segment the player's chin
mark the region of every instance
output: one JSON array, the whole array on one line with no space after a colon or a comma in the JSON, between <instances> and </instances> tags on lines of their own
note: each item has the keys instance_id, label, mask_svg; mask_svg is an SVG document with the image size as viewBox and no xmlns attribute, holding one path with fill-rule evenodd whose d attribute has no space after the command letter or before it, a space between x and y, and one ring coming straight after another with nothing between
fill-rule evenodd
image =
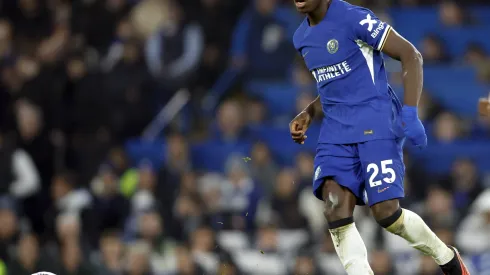
<instances>
[{"instance_id":1,"label":"player's chin","mask_svg":"<svg viewBox=\"0 0 490 275\"><path fill-rule=\"evenodd\" d=\"M309 0L295 0L294 2L297 10L302 13L308 13L312 11L311 7L311 4Z\"/></svg>"}]
</instances>

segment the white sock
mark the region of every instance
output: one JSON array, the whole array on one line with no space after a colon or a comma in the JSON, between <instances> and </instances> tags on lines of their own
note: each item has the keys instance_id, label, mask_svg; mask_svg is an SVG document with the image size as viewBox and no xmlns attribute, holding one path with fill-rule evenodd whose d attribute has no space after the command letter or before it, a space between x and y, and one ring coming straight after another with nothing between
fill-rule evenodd
<instances>
[{"instance_id":1,"label":"white sock","mask_svg":"<svg viewBox=\"0 0 490 275\"><path fill-rule=\"evenodd\" d=\"M374 274L368 262L367 251L364 243L354 223L341 227L329 230L338 256L348 275L372 275Z\"/></svg>"},{"instance_id":2,"label":"white sock","mask_svg":"<svg viewBox=\"0 0 490 275\"><path fill-rule=\"evenodd\" d=\"M409 242L410 246L420 251L424 254L432 257L438 265L443 265L449 262L454 256L454 252L436 236L436 235L425 223L420 216L413 212L405 209L404 208L402 214L399 219L386 229L386 230L403 238Z\"/></svg>"}]
</instances>

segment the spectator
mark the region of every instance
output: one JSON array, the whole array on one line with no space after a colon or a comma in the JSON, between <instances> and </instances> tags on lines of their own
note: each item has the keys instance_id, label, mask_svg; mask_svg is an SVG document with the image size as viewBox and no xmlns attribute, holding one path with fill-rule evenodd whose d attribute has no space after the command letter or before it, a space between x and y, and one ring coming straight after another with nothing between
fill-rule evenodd
<instances>
[{"instance_id":1,"label":"spectator","mask_svg":"<svg viewBox=\"0 0 490 275\"><path fill-rule=\"evenodd\" d=\"M439 227L441 228L436 228L434 229L434 233L445 243L449 245L454 246L455 244L454 233L452 229L447 227Z\"/></svg>"},{"instance_id":2,"label":"spectator","mask_svg":"<svg viewBox=\"0 0 490 275\"><path fill-rule=\"evenodd\" d=\"M63 240L65 236L65 228L69 228L69 238L84 238L87 236L82 236L81 232L84 232L84 226L90 228L88 223L83 223L83 220L88 221L90 220L90 209L93 199L90 193L86 190L82 188L80 189L76 188L73 176L69 173L60 173L53 180L51 191L51 197L53 200L53 204L45 214L45 229L42 236L49 239L56 239L56 231L62 231L58 240Z\"/></svg>"},{"instance_id":3,"label":"spectator","mask_svg":"<svg viewBox=\"0 0 490 275\"><path fill-rule=\"evenodd\" d=\"M99 261L97 267L99 274L104 275L114 275L122 273L123 263L123 253L124 245L122 244L120 236L116 232L108 231L101 235L99 247L101 252L98 259Z\"/></svg>"},{"instance_id":4,"label":"spectator","mask_svg":"<svg viewBox=\"0 0 490 275\"><path fill-rule=\"evenodd\" d=\"M0 183L0 196L8 195L20 200L30 197L40 190L41 186L39 174L30 156L23 150L17 147L11 139L0 133L0 175L2 183Z\"/></svg>"},{"instance_id":5,"label":"spectator","mask_svg":"<svg viewBox=\"0 0 490 275\"><path fill-rule=\"evenodd\" d=\"M79 242L82 234L81 222L78 216L71 214L63 214L58 216L57 215L56 224L56 231L58 242L62 244Z\"/></svg>"},{"instance_id":6,"label":"spectator","mask_svg":"<svg viewBox=\"0 0 490 275\"><path fill-rule=\"evenodd\" d=\"M466 63L473 66L477 66L482 63L480 62L485 62L488 58L487 52L485 50L480 44L474 43L472 43L467 46L465 54L464 57L465 64Z\"/></svg>"},{"instance_id":7,"label":"spectator","mask_svg":"<svg viewBox=\"0 0 490 275\"><path fill-rule=\"evenodd\" d=\"M313 181L313 173L314 175L313 166L314 168L313 161L313 157L310 153L306 152L300 152L296 157L296 171L299 176L298 175L298 180L299 188L302 189L311 185Z\"/></svg>"},{"instance_id":8,"label":"spectator","mask_svg":"<svg viewBox=\"0 0 490 275\"><path fill-rule=\"evenodd\" d=\"M435 275L440 274L440 270L438 266L435 264L433 260L432 260L427 256L422 256L420 262L418 270L419 274L430 275Z\"/></svg>"},{"instance_id":9,"label":"spectator","mask_svg":"<svg viewBox=\"0 0 490 275\"><path fill-rule=\"evenodd\" d=\"M271 224L264 224L258 229L257 233L256 244L256 248L265 253L270 254L279 253L279 239L277 227Z\"/></svg>"},{"instance_id":10,"label":"spectator","mask_svg":"<svg viewBox=\"0 0 490 275\"><path fill-rule=\"evenodd\" d=\"M177 195L181 188L187 187L180 183L187 183L192 184L195 178L189 178L192 166L190 158L189 146L185 137L179 134L174 134L167 137L167 148L164 162L158 173L157 193L162 205L162 214L165 221L171 221L172 217L172 208L175 203ZM188 188L196 189L196 186L188 186ZM187 190L190 192L197 192L197 190Z\"/></svg>"},{"instance_id":11,"label":"spectator","mask_svg":"<svg viewBox=\"0 0 490 275\"><path fill-rule=\"evenodd\" d=\"M137 242L129 245L128 249L126 264L126 271L122 274L129 275L153 275L154 273L150 263L150 252L151 250L148 244L144 242Z\"/></svg>"},{"instance_id":12,"label":"spectator","mask_svg":"<svg viewBox=\"0 0 490 275\"><path fill-rule=\"evenodd\" d=\"M110 0L111 1L98 2L78 3L72 7L72 12L74 16L72 23L77 34L82 34L88 45L92 46L97 52L103 54L107 53L109 47L114 38L113 34L118 22L128 11L129 5L126 1Z\"/></svg>"},{"instance_id":13,"label":"spectator","mask_svg":"<svg viewBox=\"0 0 490 275\"><path fill-rule=\"evenodd\" d=\"M277 3L277 0L256 0L249 9L243 13L234 31L231 51L233 68L245 72L248 79L277 79L282 80L286 78L287 74L287 70L292 61L294 50L290 42L297 23L295 15L289 10ZM247 58L254 55L253 59ZM290 58L283 58L288 55Z\"/></svg>"},{"instance_id":14,"label":"spectator","mask_svg":"<svg viewBox=\"0 0 490 275\"><path fill-rule=\"evenodd\" d=\"M94 213L93 219L90 227L94 229L92 238L92 242L97 243L101 233L111 229L123 230L122 229L126 220L129 215L130 207L129 201L121 194L119 192L119 186L115 173L108 167L102 167L98 177L91 183L94 196L93 206L92 206Z\"/></svg>"},{"instance_id":15,"label":"spectator","mask_svg":"<svg viewBox=\"0 0 490 275\"><path fill-rule=\"evenodd\" d=\"M70 275L74 274L81 275L86 275L93 274L94 270L89 262L84 260L80 247L78 242L67 242L62 245L61 252L62 265L61 272L57 274L66 275Z\"/></svg>"},{"instance_id":16,"label":"spectator","mask_svg":"<svg viewBox=\"0 0 490 275\"><path fill-rule=\"evenodd\" d=\"M40 251L39 243L35 235L29 234L25 234L20 238L16 255L15 259L8 265L8 274L30 274L38 272L42 270L49 270L57 273L58 275L57 267L54 261L45 254Z\"/></svg>"},{"instance_id":17,"label":"spectator","mask_svg":"<svg viewBox=\"0 0 490 275\"><path fill-rule=\"evenodd\" d=\"M448 63L451 61L449 56L446 52L446 47L445 49L444 43L441 38L433 34L432 35L426 36L422 42L421 47L421 52L423 56L425 63L429 64Z\"/></svg>"},{"instance_id":18,"label":"spectator","mask_svg":"<svg viewBox=\"0 0 490 275\"><path fill-rule=\"evenodd\" d=\"M56 211L61 214L72 214L79 215L85 209L92 204L92 197L89 192L85 189L76 187L75 178L71 173L67 172L59 174L53 179L52 186L51 194L55 204Z\"/></svg>"},{"instance_id":19,"label":"spectator","mask_svg":"<svg viewBox=\"0 0 490 275\"><path fill-rule=\"evenodd\" d=\"M239 1L233 2L229 2L221 0L200 0L199 3L195 3L186 11L193 10L197 10L195 6L199 6L199 11L196 16L200 25L201 25L204 36L205 47L202 55L201 66L199 70L198 83L201 88L212 86L223 70L224 70L227 63L227 54L221 54L229 52L229 47L232 30L234 23L234 14L230 10L230 6L237 5Z\"/></svg>"},{"instance_id":20,"label":"spectator","mask_svg":"<svg viewBox=\"0 0 490 275\"><path fill-rule=\"evenodd\" d=\"M424 121L433 121L436 116L442 111L442 108L439 103L434 100L430 95L430 92L426 91L423 91L423 92L420 99L419 106L419 117Z\"/></svg>"},{"instance_id":21,"label":"spectator","mask_svg":"<svg viewBox=\"0 0 490 275\"><path fill-rule=\"evenodd\" d=\"M43 187L47 187L48 183L51 182L51 178L53 174L54 152L54 147L48 134L48 129L44 128L45 124L43 120L45 117L43 111L37 106L26 100L20 100L16 102L15 110L16 120L19 137L17 145L25 150L32 158L36 167L38 169ZM25 60L21 61L18 61L26 74L35 73L31 71L39 70L38 64L31 60Z\"/></svg>"},{"instance_id":22,"label":"spectator","mask_svg":"<svg viewBox=\"0 0 490 275\"><path fill-rule=\"evenodd\" d=\"M261 99L255 98L251 98L247 104L247 110L248 110L246 118L247 120L247 124L251 126L259 126L265 122L267 121L267 109L264 103Z\"/></svg>"},{"instance_id":23,"label":"spectator","mask_svg":"<svg viewBox=\"0 0 490 275\"><path fill-rule=\"evenodd\" d=\"M297 256L295 261L294 270L291 274L291 275L300 274L304 274L317 275L321 274L320 269L319 271L317 267L314 258L308 253L304 252Z\"/></svg>"},{"instance_id":24,"label":"spectator","mask_svg":"<svg viewBox=\"0 0 490 275\"><path fill-rule=\"evenodd\" d=\"M11 259L10 258L9 252L15 244L17 236L19 233L20 228L19 221L18 217L16 215L13 201L7 197L2 197L4 198L0 198L0 219L2 222L2 226L0 226L0 257L3 261L8 263Z\"/></svg>"},{"instance_id":25,"label":"spectator","mask_svg":"<svg viewBox=\"0 0 490 275\"><path fill-rule=\"evenodd\" d=\"M370 263L373 270L373 272L377 272L374 274L385 275L397 275L398 273L394 268L393 263L392 265L393 261L389 253L385 251L375 251L370 253Z\"/></svg>"},{"instance_id":26,"label":"spectator","mask_svg":"<svg viewBox=\"0 0 490 275\"><path fill-rule=\"evenodd\" d=\"M319 263L321 270L327 274L340 274L344 271L343 266L336 255L335 247L332 241L332 238L328 230L325 230L322 236L322 241L318 250L317 262Z\"/></svg>"},{"instance_id":27,"label":"spectator","mask_svg":"<svg viewBox=\"0 0 490 275\"><path fill-rule=\"evenodd\" d=\"M244 274L230 256L225 256L227 257L223 257L218 265L218 269L217 274L230 275L242 275Z\"/></svg>"},{"instance_id":28,"label":"spectator","mask_svg":"<svg viewBox=\"0 0 490 275\"><path fill-rule=\"evenodd\" d=\"M256 180L264 190L264 192L268 195L272 194L274 186L273 185L278 172L278 168L276 164L272 158L271 153L269 149L266 144L259 142L253 146L251 156L250 169L252 178Z\"/></svg>"},{"instance_id":29,"label":"spectator","mask_svg":"<svg viewBox=\"0 0 490 275\"><path fill-rule=\"evenodd\" d=\"M201 226L195 231L191 234L190 239L191 242L190 247L191 252L194 258L199 265L209 273L216 273L218 268L217 264L219 260L217 256L214 251L217 246L215 238L215 234L211 227Z\"/></svg>"},{"instance_id":30,"label":"spectator","mask_svg":"<svg viewBox=\"0 0 490 275\"><path fill-rule=\"evenodd\" d=\"M217 138L223 142L236 142L240 140L244 137L245 132L244 125L244 117L242 106L238 102L234 101L225 101L219 108L217 116L218 129Z\"/></svg>"},{"instance_id":31,"label":"spectator","mask_svg":"<svg viewBox=\"0 0 490 275\"><path fill-rule=\"evenodd\" d=\"M439 18L443 25L450 27L458 27L469 24L473 23L472 20L466 12L460 7L456 1L443 1L439 7Z\"/></svg>"},{"instance_id":32,"label":"spectator","mask_svg":"<svg viewBox=\"0 0 490 275\"><path fill-rule=\"evenodd\" d=\"M194 261L190 252L188 248L182 246L177 248L177 270L175 274L176 275L192 275L203 274L204 270Z\"/></svg>"},{"instance_id":33,"label":"spectator","mask_svg":"<svg viewBox=\"0 0 490 275\"><path fill-rule=\"evenodd\" d=\"M441 185L444 186L452 187L451 189L454 196L456 210L457 208L461 214L465 214L470 205L483 190L481 179L479 178L477 169L472 161L467 159L459 159L454 162L452 172L449 178L445 179Z\"/></svg>"},{"instance_id":34,"label":"spectator","mask_svg":"<svg viewBox=\"0 0 490 275\"><path fill-rule=\"evenodd\" d=\"M479 195L475 202L469 215L462 221L460 229L457 233L456 240L457 245L463 250L468 253L476 254L488 251L490 248L490 240L489 236L490 228L490 190L487 189Z\"/></svg>"},{"instance_id":35,"label":"spectator","mask_svg":"<svg viewBox=\"0 0 490 275\"><path fill-rule=\"evenodd\" d=\"M123 41L120 60L114 61L114 67L104 76L104 86L107 99L111 103L111 111L108 115L110 129L119 137L124 138L138 136L152 117L154 108L159 105L153 105L154 96L151 92L154 86L148 72L137 41L133 40Z\"/></svg>"},{"instance_id":36,"label":"spectator","mask_svg":"<svg viewBox=\"0 0 490 275\"><path fill-rule=\"evenodd\" d=\"M430 226L439 227L447 227L451 228L457 224L459 217L457 212L454 207L454 200L453 195L449 192L439 187L433 186L429 190L425 204L426 212L424 216L426 220L430 221Z\"/></svg>"},{"instance_id":37,"label":"spectator","mask_svg":"<svg viewBox=\"0 0 490 275\"><path fill-rule=\"evenodd\" d=\"M197 228L201 221L202 223L204 212L202 201L188 195L179 195L176 200L174 208L174 218L175 224L171 225L174 229L172 231L177 239L182 240Z\"/></svg>"},{"instance_id":38,"label":"spectator","mask_svg":"<svg viewBox=\"0 0 490 275\"><path fill-rule=\"evenodd\" d=\"M0 42L1 40L0 47L0 59L1 61L5 61L9 56L13 54L12 49L12 27L9 21L4 19L0 20Z\"/></svg>"},{"instance_id":39,"label":"spectator","mask_svg":"<svg viewBox=\"0 0 490 275\"><path fill-rule=\"evenodd\" d=\"M228 178L221 184L221 209L231 215L234 229L238 229L253 228L253 220L257 212L258 203L262 195L262 191L260 189L250 176L248 169L241 157L232 157L228 160L227 167L227 174Z\"/></svg>"},{"instance_id":40,"label":"spectator","mask_svg":"<svg viewBox=\"0 0 490 275\"><path fill-rule=\"evenodd\" d=\"M436 117L434 128L434 134L437 142L444 144L449 144L455 141L461 137L461 126L457 117L453 114L447 112L443 112Z\"/></svg>"},{"instance_id":41,"label":"spectator","mask_svg":"<svg viewBox=\"0 0 490 275\"><path fill-rule=\"evenodd\" d=\"M292 169L283 169L278 175L275 182L275 190L269 202L262 206L267 208L261 208L259 212L262 213L271 213L270 218L262 218L262 222L269 220L275 221L281 228L288 229L299 229L307 227L307 221L300 211L299 200L298 186L295 182L294 174Z\"/></svg>"},{"instance_id":42,"label":"spectator","mask_svg":"<svg viewBox=\"0 0 490 275\"><path fill-rule=\"evenodd\" d=\"M186 18L178 1L167 1L168 17L165 23L160 26L162 27L148 39L146 47L146 58L151 74L156 78L161 81L167 91L187 85L193 75L198 68L204 46L204 40L201 26L197 23L195 23Z\"/></svg>"},{"instance_id":43,"label":"spectator","mask_svg":"<svg viewBox=\"0 0 490 275\"><path fill-rule=\"evenodd\" d=\"M138 228L136 237L150 245L150 261L152 268L155 272L165 272L168 264L168 257L174 253L175 242L171 237L167 236L164 230L164 222L156 211L148 210L138 216L137 219Z\"/></svg>"}]
</instances>

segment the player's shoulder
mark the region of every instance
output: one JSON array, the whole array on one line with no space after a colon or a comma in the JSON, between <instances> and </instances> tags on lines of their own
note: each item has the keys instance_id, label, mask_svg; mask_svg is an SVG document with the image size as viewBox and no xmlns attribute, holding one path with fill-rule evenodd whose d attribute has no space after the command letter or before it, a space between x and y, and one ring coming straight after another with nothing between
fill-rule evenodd
<instances>
[{"instance_id":1,"label":"player's shoulder","mask_svg":"<svg viewBox=\"0 0 490 275\"><path fill-rule=\"evenodd\" d=\"M373 17L375 16L373 12L369 9L361 6L354 5L344 1L340 0L339 0L340 4L339 2L340 9L338 9L343 15L342 19L343 18L348 22L353 22L358 23L358 21L363 19L367 17L367 15Z\"/></svg>"},{"instance_id":2,"label":"player's shoulder","mask_svg":"<svg viewBox=\"0 0 490 275\"><path fill-rule=\"evenodd\" d=\"M306 18L307 17L305 17L296 30L293 36L293 43L296 49L299 49L302 39L303 39L308 26L308 22Z\"/></svg>"}]
</instances>

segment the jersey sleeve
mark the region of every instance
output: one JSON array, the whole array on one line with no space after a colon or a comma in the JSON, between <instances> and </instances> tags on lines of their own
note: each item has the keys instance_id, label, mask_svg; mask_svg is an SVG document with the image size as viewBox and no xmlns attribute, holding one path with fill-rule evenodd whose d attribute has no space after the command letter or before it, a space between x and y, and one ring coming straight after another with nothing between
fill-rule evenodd
<instances>
[{"instance_id":1,"label":"jersey sleeve","mask_svg":"<svg viewBox=\"0 0 490 275\"><path fill-rule=\"evenodd\" d=\"M380 20L373 12L367 9L361 8L357 8L352 11L352 17L354 20L352 21L354 32L356 39L361 40L369 45L374 49L378 51L382 50L388 36L388 35L392 28L389 24Z\"/></svg>"}]
</instances>

